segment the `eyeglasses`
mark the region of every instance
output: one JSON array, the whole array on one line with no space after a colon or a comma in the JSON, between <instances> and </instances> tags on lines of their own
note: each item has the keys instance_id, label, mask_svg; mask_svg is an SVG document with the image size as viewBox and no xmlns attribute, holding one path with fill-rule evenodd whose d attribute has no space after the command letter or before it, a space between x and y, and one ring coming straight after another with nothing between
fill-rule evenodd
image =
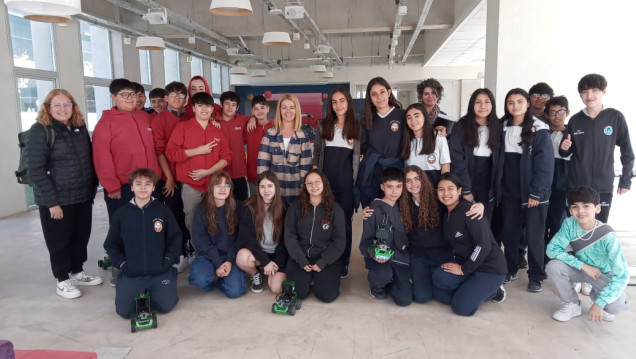
<instances>
[{"instance_id":1,"label":"eyeglasses","mask_svg":"<svg viewBox=\"0 0 636 359\"><path fill-rule=\"evenodd\" d=\"M172 92L170 92L168 96L172 98L174 98L178 96L180 99L184 99L186 98L186 94L182 93Z\"/></svg>"},{"instance_id":2,"label":"eyeglasses","mask_svg":"<svg viewBox=\"0 0 636 359\"><path fill-rule=\"evenodd\" d=\"M231 185L229 184L218 184L214 186L217 189L230 189L231 187Z\"/></svg>"},{"instance_id":3,"label":"eyeglasses","mask_svg":"<svg viewBox=\"0 0 636 359\"><path fill-rule=\"evenodd\" d=\"M121 92L117 95L119 95L124 99L132 98L136 98L137 97L137 93L133 92Z\"/></svg>"},{"instance_id":4,"label":"eyeglasses","mask_svg":"<svg viewBox=\"0 0 636 359\"><path fill-rule=\"evenodd\" d=\"M68 109L72 108L73 104L71 103L54 103L50 104L50 107L57 110L62 109L60 108Z\"/></svg>"},{"instance_id":5,"label":"eyeglasses","mask_svg":"<svg viewBox=\"0 0 636 359\"><path fill-rule=\"evenodd\" d=\"M305 182L306 187L317 186L323 183L322 182L321 180L315 180L317 181L309 182Z\"/></svg>"},{"instance_id":6,"label":"eyeglasses","mask_svg":"<svg viewBox=\"0 0 636 359\"><path fill-rule=\"evenodd\" d=\"M531 95L531 96L535 98L540 98L546 100L550 99L550 95L548 94L541 94L535 93Z\"/></svg>"},{"instance_id":7,"label":"eyeglasses","mask_svg":"<svg viewBox=\"0 0 636 359\"><path fill-rule=\"evenodd\" d=\"M562 116L566 114L568 110L562 109L557 111L554 110L548 111L548 115L553 116L557 115Z\"/></svg>"}]
</instances>

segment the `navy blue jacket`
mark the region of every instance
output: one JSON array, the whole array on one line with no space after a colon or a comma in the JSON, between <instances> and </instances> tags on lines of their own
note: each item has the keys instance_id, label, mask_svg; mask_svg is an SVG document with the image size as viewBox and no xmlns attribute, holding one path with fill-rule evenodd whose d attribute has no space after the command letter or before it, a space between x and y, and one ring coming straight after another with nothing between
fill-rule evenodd
<instances>
[{"instance_id":1,"label":"navy blue jacket","mask_svg":"<svg viewBox=\"0 0 636 359\"><path fill-rule=\"evenodd\" d=\"M462 184L462 191L464 195L471 193L472 185L472 179L474 175L474 157L473 152L474 148L465 144L464 140L465 134L463 121L471 121L467 118L463 118L454 126L452 134L449 137L449 147L451 158L450 170L459 176ZM504 161L503 156L504 152L503 131L499 132L501 148L492 150L491 159L491 182L489 194L489 201L495 200L497 203L501 201L502 193L501 183L503 175L503 167Z\"/></svg>"},{"instance_id":2,"label":"navy blue jacket","mask_svg":"<svg viewBox=\"0 0 636 359\"><path fill-rule=\"evenodd\" d=\"M520 162L520 179L521 199L523 204L527 205L527 199L532 198L539 201L540 204L548 204L550 196L554 169L554 153L549 133L549 126L535 117L532 130L534 133L533 139L531 144L524 144ZM512 125L511 119L505 119L503 126L505 132Z\"/></svg>"},{"instance_id":3,"label":"navy blue jacket","mask_svg":"<svg viewBox=\"0 0 636 359\"><path fill-rule=\"evenodd\" d=\"M132 277L150 275L158 275L164 273L178 262L182 243L182 234L174 216L167 206L154 199L142 208L138 208L133 199L131 201L116 211L112 218L107 237L104 243L104 248L109 256L114 267L122 269L122 274Z\"/></svg>"},{"instance_id":4,"label":"navy blue jacket","mask_svg":"<svg viewBox=\"0 0 636 359\"><path fill-rule=\"evenodd\" d=\"M193 220L192 231L192 243L197 252L197 256L201 256L210 260L217 268L226 261L235 264L236 255L240 246L236 238L237 237L238 225L233 234L228 234L229 228L226 219L226 206L217 207L217 232L213 235L208 233L207 229L208 225L207 219L203 210L203 202L196 209ZM236 201L236 208L237 215L239 215L240 202Z\"/></svg>"},{"instance_id":5,"label":"navy blue jacket","mask_svg":"<svg viewBox=\"0 0 636 359\"><path fill-rule=\"evenodd\" d=\"M411 197L410 202L409 200L412 210L412 215L413 231L408 233L409 243L409 252L426 258L435 260L448 261L453 257L452 252L452 248L448 242L444 239L442 232L441 219L443 211L440 207L440 224L433 229L424 229L418 226L418 219L420 208L420 206L416 206Z\"/></svg>"}]
</instances>

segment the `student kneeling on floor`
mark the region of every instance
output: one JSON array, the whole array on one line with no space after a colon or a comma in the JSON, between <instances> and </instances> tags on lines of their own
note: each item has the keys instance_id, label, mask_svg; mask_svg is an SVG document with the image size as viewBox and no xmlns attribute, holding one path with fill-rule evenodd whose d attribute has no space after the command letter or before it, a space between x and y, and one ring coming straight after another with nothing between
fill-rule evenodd
<instances>
[{"instance_id":1,"label":"student kneeling on floor","mask_svg":"<svg viewBox=\"0 0 636 359\"><path fill-rule=\"evenodd\" d=\"M177 290L177 270L172 266L178 262L181 249L182 234L174 216L168 207L151 196L158 179L154 171L147 168L133 170L129 177L129 181L134 198L115 212L112 218L104 247L115 268L121 269L116 288L116 312L124 318L129 318L135 309L135 296L148 289L152 308L161 313L166 313L172 310L178 301Z\"/></svg>"},{"instance_id":2,"label":"student kneeling on floor","mask_svg":"<svg viewBox=\"0 0 636 359\"><path fill-rule=\"evenodd\" d=\"M376 299L385 299L385 289L389 290L391 296L397 305L404 306L411 304L413 295L412 291L409 254L406 248L407 239L401 219L397 201L401 197L405 180L403 171L390 167L381 172L381 188L385 195L382 199L375 198L371 203L369 208L373 210L372 216L363 222L363 231L359 247L364 258L365 266L368 271L368 279L370 286L370 296ZM384 255L380 252L387 250L393 251L393 255Z\"/></svg>"},{"instance_id":3,"label":"student kneeling on floor","mask_svg":"<svg viewBox=\"0 0 636 359\"><path fill-rule=\"evenodd\" d=\"M564 221L560 229L548 244L546 252L547 256L552 259L546 266L548 277L555 285L559 298L564 305L552 315L555 320L564 322L581 315L581 303L572 285L576 282L586 282L591 284L592 289L589 295L593 302L588 314L589 321L614 321L614 315L621 311L628 310L630 306L625 291L630 276L627 263L619 241L613 229L594 217L601 212L600 196L593 188L582 186L569 190L567 197L571 216Z\"/></svg>"}]
</instances>

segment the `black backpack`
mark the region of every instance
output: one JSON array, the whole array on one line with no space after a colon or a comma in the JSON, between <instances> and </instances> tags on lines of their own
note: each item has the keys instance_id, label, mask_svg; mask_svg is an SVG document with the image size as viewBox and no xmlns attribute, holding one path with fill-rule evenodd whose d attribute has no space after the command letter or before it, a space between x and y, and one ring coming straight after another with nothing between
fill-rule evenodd
<instances>
[{"instance_id":1,"label":"black backpack","mask_svg":"<svg viewBox=\"0 0 636 359\"><path fill-rule=\"evenodd\" d=\"M18 169L14 172L17 179L18 183L23 184L32 184L31 180L27 174L26 151L26 139L33 127L29 129L18 134L18 140L20 151L20 155ZM45 129L46 137L46 141L48 148L52 150L53 146L55 142L55 129L51 126L43 126Z\"/></svg>"}]
</instances>

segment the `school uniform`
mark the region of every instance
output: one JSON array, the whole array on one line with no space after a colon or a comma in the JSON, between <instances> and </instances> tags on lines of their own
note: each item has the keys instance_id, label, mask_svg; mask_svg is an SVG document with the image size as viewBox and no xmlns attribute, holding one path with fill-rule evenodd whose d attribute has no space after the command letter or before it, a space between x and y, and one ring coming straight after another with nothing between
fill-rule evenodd
<instances>
[{"instance_id":1,"label":"school uniform","mask_svg":"<svg viewBox=\"0 0 636 359\"><path fill-rule=\"evenodd\" d=\"M559 230L562 222L566 218L567 210L566 200L569 166L571 155L567 157L562 157L559 153L559 148L563 137L567 135L567 128L563 131L551 131L550 136L553 147L555 160L554 163L554 172L546 220L545 244L548 245L549 242Z\"/></svg>"},{"instance_id":2,"label":"school uniform","mask_svg":"<svg viewBox=\"0 0 636 359\"><path fill-rule=\"evenodd\" d=\"M243 115L237 114L228 121L224 121L222 114L216 118L227 141L232 152L232 159L229 165L226 169L232 180L234 187L233 191L235 199L242 201L248 199L247 170L247 166L246 161L244 132L247 132L246 127L250 117Z\"/></svg>"},{"instance_id":3,"label":"school uniform","mask_svg":"<svg viewBox=\"0 0 636 359\"><path fill-rule=\"evenodd\" d=\"M254 208L244 206L241 210L239 225L240 230L237 239L241 248L247 248L256 260L260 263L260 267L264 267L273 261L279 268L278 272L285 273L285 267L287 262L288 256L285 246L283 242L283 237L277 239L273 238L274 232L272 216L266 215L263 225L263 234L264 238L260 239L256 239L256 233L254 213Z\"/></svg>"},{"instance_id":4,"label":"school uniform","mask_svg":"<svg viewBox=\"0 0 636 359\"><path fill-rule=\"evenodd\" d=\"M429 154L419 154L423 146L422 142L423 138L414 138L411 142L411 152L408 159L405 162L406 166L413 165L417 166L425 172L430 182L435 186L437 185L441 172L441 166L445 164L451 163L450 153L447 139L444 137L435 135L435 146L433 152Z\"/></svg>"}]
</instances>

